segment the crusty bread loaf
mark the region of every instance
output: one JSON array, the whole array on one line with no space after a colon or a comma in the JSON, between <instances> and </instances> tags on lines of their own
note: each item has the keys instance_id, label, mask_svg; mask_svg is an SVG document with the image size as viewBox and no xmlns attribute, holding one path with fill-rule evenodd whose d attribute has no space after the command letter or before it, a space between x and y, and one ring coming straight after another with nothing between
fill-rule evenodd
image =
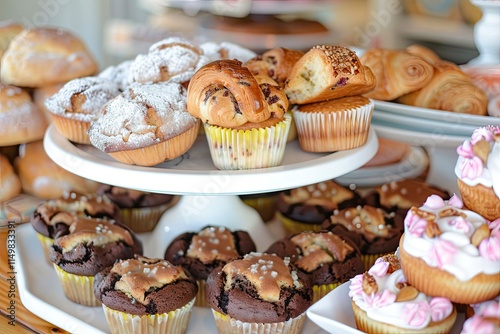
<instances>
[{"instance_id":1,"label":"crusty bread loaf","mask_svg":"<svg viewBox=\"0 0 500 334\"><path fill-rule=\"evenodd\" d=\"M364 94L372 90L375 86L376 80L374 75L370 69L362 64L355 52L347 48L340 46L320 45L312 48L301 57L292 68L284 88L290 103L297 104L303 104L328 100L351 96Z\"/></svg>"}]
</instances>

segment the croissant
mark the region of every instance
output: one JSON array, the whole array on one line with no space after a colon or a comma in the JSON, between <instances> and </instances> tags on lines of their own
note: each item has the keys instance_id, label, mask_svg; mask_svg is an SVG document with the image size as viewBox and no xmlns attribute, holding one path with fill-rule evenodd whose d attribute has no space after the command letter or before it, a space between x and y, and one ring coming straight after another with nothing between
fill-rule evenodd
<instances>
[{"instance_id":1,"label":"croissant","mask_svg":"<svg viewBox=\"0 0 500 334\"><path fill-rule=\"evenodd\" d=\"M430 64L434 66L442 69L449 68L455 69L459 69L459 66L451 62L441 59L438 54L431 49L425 46L418 44L414 44L407 46L405 50L409 53L413 55L418 56L422 58Z\"/></svg>"},{"instance_id":2,"label":"croissant","mask_svg":"<svg viewBox=\"0 0 500 334\"><path fill-rule=\"evenodd\" d=\"M369 67L363 66L356 53L347 48L340 46L319 45L312 48L303 55L294 65L284 86L284 90L288 97L290 103L299 104L303 104L323 101L345 97L364 94L370 91L375 87L376 79Z\"/></svg>"},{"instance_id":3,"label":"croissant","mask_svg":"<svg viewBox=\"0 0 500 334\"><path fill-rule=\"evenodd\" d=\"M372 70L376 78L376 85L374 89L363 95L366 97L386 101L393 100L403 95L419 89L425 86L432 78L434 67L422 58L400 50L372 49L365 52L361 57L361 62Z\"/></svg>"},{"instance_id":4,"label":"croissant","mask_svg":"<svg viewBox=\"0 0 500 334\"><path fill-rule=\"evenodd\" d=\"M283 119L284 115L288 109L288 99L280 87L273 79L262 73L252 74L248 68L243 66L241 61L224 59L212 62L199 69L189 81L187 96L187 108L189 113L200 119L207 124L230 128L250 127L254 124L262 125L275 123Z\"/></svg>"},{"instance_id":5,"label":"croissant","mask_svg":"<svg viewBox=\"0 0 500 334\"><path fill-rule=\"evenodd\" d=\"M431 81L423 88L408 94L404 95L397 99L397 102L414 106L477 115L487 115L488 98L485 92L473 84L467 76L461 70L446 66L442 68L436 67Z\"/></svg>"},{"instance_id":6,"label":"croissant","mask_svg":"<svg viewBox=\"0 0 500 334\"><path fill-rule=\"evenodd\" d=\"M262 54L255 57L246 62L245 66L249 68L253 73L260 72L266 73L278 83L282 88L294 64L305 54L301 51L279 47L267 51Z\"/></svg>"}]
</instances>

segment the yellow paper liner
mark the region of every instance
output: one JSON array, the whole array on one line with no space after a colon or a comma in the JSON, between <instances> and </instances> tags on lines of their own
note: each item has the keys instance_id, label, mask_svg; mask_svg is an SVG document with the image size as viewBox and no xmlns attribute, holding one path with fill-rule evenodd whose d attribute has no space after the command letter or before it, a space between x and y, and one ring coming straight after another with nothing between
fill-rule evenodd
<instances>
[{"instance_id":1,"label":"yellow paper liner","mask_svg":"<svg viewBox=\"0 0 500 334\"><path fill-rule=\"evenodd\" d=\"M89 129L91 122L87 122L79 120L58 115L51 113L52 119L55 126L58 132L64 137L73 142L81 144L85 144L90 145L90 140L87 131Z\"/></svg>"},{"instance_id":2,"label":"yellow paper liner","mask_svg":"<svg viewBox=\"0 0 500 334\"><path fill-rule=\"evenodd\" d=\"M400 333L417 334L446 334L450 332L457 318L457 313L455 307L449 316L441 321L437 322L432 322L426 327L420 330L414 329L401 328L393 325L374 320L368 317L367 313L360 308L353 302L351 303L353 310L356 327L360 330L367 333L402 334Z\"/></svg>"},{"instance_id":3,"label":"yellow paper liner","mask_svg":"<svg viewBox=\"0 0 500 334\"><path fill-rule=\"evenodd\" d=\"M340 283L330 283L332 284L313 285L313 295L312 302L314 303L316 302L332 291L336 288L342 284Z\"/></svg>"},{"instance_id":4,"label":"yellow paper liner","mask_svg":"<svg viewBox=\"0 0 500 334\"><path fill-rule=\"evenodd\" d=\"M457 181L459 191L465 206L469 209L479 214L490 221L500 218L500 198L496 196L493 188L489 188L479 184L475 186L470 186L459 179Z\"/></svg>"},{"instance_id":5,"label":"yellow paper liner","mask_svg":"<svg viewBox=\"0 0 500 334\"><path fill-rule=\"evenodd\" d=\"M278 333L283 334L300 334L307 316L304 313L297 317L284 322L274 323L249 323L240 321L218 312L212 309L216 325L218 330L218 334L274 334Z\"/></svg>"},{"instance_id":6,"label":"yellow paper liner","mask_svg":"<svg viewBox=\"0 0 500 334\"><path fill-rule=\"evenodd\" d=\"M75 275L67 272L63 270L58 266L54 263L54 267L61 283L65 296L70 300L78 304L86 306L100 306L101 304L97 299L94 294L94 290L93 286L94 280L94 276L85 276Z\"/></svg>"},{"instance_id":7,"label":"yellow paper liner","mask_svg":"<svg viewBox=\"0 0 500 334\"><path fill-rule=\"evenodd\" d=\"M264 222L270 221L275 217L277 200L277 196L276 192L271 194L251 195L245 195L241 196L242 201L247 205L255 209L259 214Z\"/></svg>"},{"instance_id":8,"label":"yellow paper liner","mask_svg":"<svg viewBox=\"0 0 500 334\"><path fill-rule=\"evenodd\" d=\"M303 112L296 108L293 109L293 115L297 130L299 144L302 149L309 152L332 152L351 149L359 147L365 144L368 137L371 119L374 105L370 99L370 103L361 107L339 112Z\"/></svg>"},{"instance_id":9,"label":"yellow paper liner","mask_svg":"<svg viewBox=\"0 0 500 334\"><path fill-rule=\"evenodd\" d=\"M322 229L321 224L312 224L299 222L284 216L281 212L276 212L276 216L278 219L282 224L287 234L293 234L302 232L307 231L318 231Z\"/></svg>"},{"instance_id":10,"label":"yellow paper liner","mask_svg":"<svg viewBox=\"0 0 500 334\"><path fill-rule=\"evenodd\" d=\"M129 227L135 232L139 233L152 231L155 228L163 213L177 203L179 199L179 196L174 196L170 202L160 205L152 207L134 208L120 208L120 222L121 222Z\"/></svg>"},{"instance_id":11,"label":"yellow paper liner","mask_svg":"<svg viewBox=\"0 0 500 334\"><path fill-rule=\"evenodd\" d=\"M168 160L172 160L180 156L188 151L194 143L198 135L199 121L197 124L185 132L179 135L159 143L142 148L133 149L113 152L108 152L109 155L116 160L123 163L128 164L144 166L154 166Z\"/></svg>"},{"instance_id":12,"label":"yellow paper liner","mask_svg":"<svg viewBox=\"0 0 500 334\"><path fill-rule=\"evenodd\" d=\"M187 330L192 311L192 308L195 303L193 299L185 306L173 311L164 314L144 315L134 315L114 310L104 305L102 305L108 325L112 334L184 334Z\"/></svg>"},{"instance_id":13,"label":"yellow paper liner","mask_svg":"<svg viewBox=\"0 0 500 334\"><path fill-rule=\"evenodd\" d=\"M206 300L205 292L206 282L205 280L197 280L198 290L195 302L195 306L202 307L208 307Z\"/></svg>"},{"instance_id":14,"label":"yellow paper liner","mask_svg":"<svg viewBox=\"0 0 500 334\"><path fill-rule=\"evenodd\" d=\"M43 252L47 261L51 264L53 263L50 260L49 253L50 255L50 248L52 247L54 240L54 239L43 235L37 232L36 235L42 247Z\"/></svg>"},{"instance_id":15,"label":"yellow paper liner","mask_svg":"<svg viewBox=\"0 0 500 334\"><path fill-rule=\"evenodd\" d=\"M230 170L253 169L271 167L280 165L284 155L291 119L291 115L286 112L284 120L272 126L264 128L257 128L246 130L239 130L204 124L206 136L213 163L218 169L225 170Z\"/></svg>"}]
</instances>

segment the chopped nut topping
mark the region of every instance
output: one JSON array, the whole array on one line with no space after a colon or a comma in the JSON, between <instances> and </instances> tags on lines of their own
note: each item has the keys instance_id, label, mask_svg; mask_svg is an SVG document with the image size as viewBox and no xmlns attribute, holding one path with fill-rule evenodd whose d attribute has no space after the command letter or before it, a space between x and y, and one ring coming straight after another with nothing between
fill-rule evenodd
<instances>
[{"instance_id":1,"label":"chopped nut topping","mask_svg":"<svg viewBox=\"0 0 500 334\"><path fill-rule=\"evenodd\" d=\"M434 221L436 219L436 215L430 212L425 211L413 206L410 210L413 214L417 215L422 218L429 221L430 220Z\"/></svg>"},{"instance_id":2,"label":"chopped nut topping","mask_svg":"<svg viewBox=\"0 0 500 334\"><path fill-rule=\"evenodd\" d=\"M487 224L482 224L473 234L471 238L471 242L474 246L478 247L481 242L485 239L489 237L490 237L490 232L489 228Z\"/></svg>"},{"instance_id":3,"label":"chopped nut topping","mask_svg":"<svg viewBox=\"0 0 500 334\"><path fill-rule=\"evenodd\" d=\"M401 302L413 300L418 296L419 292L415 287L408 285L404 287L399 291L399 292L396 299L396 302Z\"/></svg>"},{"instance_id":4,"label":"chopped nut topping","mask_svg":"<svg viewBox=\"0 0 500 334\"><path fill-rule=\"evenodd\" d=\"M425 231L426 235L430 238L433 238L438 236L442 233L439 227L435 221L428 221L427 226Z\"/></svg>"},{"instance_id":5,"label":"chopped nut topping","mask_svg":"<svg viewBox=\"0 0 500 334\"><path fill-rule=\"evenodd\" d=\"M374 277L367 272L366 271L363 275L362 286L363 292L369 295L376 293L378 290L378 286L376 281Z\"/></svg>"},{"instance_id":6,"label":"chopped nut topping","mask_svg":"<svg viewBox=\"0 0 500 334\"><path fill-rule=\"evenodd\" d=\"M473 145L472 149L475 154L480 158L483 163L486 163L490 150L490 146L489 142L485 139L482 139Z\"/></svg>"},{"instance_id":7,"label":"chopped nut topping","mask_svg":"<svg viewBox=\"0 0 500 334\"><path fill-rule=\"evenodd\" d=\"M454 208L448 208L439 212L439 218L455 216L462 216L460 217L465 218L467 217L465 213L458 210Z\"/></svg>"}]
</instances>

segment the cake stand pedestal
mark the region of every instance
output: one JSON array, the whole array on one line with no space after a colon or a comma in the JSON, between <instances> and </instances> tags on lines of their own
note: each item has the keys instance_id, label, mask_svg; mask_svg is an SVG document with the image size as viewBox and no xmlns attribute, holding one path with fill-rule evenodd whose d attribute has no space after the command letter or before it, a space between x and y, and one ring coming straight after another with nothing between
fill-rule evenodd
<instances>
[{"instance_id":1,"label":"cake stand pedestal","mask_svg":"<svg viewBox=\"0 0 500 334\"><path fill-rule=\"evenodd\" d=\"M477 66L490 65L500 65L500 1L477 0L473 0L470 2L482 10L483 17L475 24L474 31L474 40L477 48L480 54L479 56L469 61L467 65Z\"/></svg>"}]
</instances>

